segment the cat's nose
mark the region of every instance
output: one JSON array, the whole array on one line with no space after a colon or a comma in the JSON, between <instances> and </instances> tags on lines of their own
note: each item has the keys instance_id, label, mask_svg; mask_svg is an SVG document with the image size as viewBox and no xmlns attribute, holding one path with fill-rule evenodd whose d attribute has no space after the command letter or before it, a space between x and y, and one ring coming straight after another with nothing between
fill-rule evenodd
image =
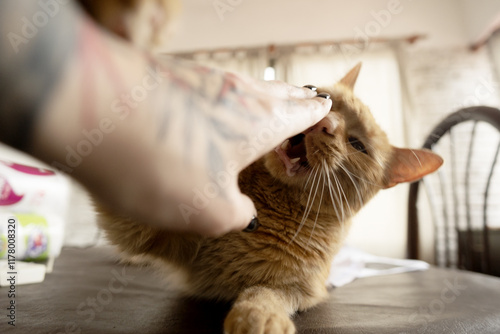
<instances>
[{"instance_id":1,"label":"cat's nose","mask_svg":"<svg viewBox=\"0 0 500 334\"><path fill-rule=\"evenodd\" d=\"M337 118L331 113L324 118L310 129L311 132L323 132L332 135L334 135L336 129L337 129L339 122Z\"/></svg>"}]
</instances>

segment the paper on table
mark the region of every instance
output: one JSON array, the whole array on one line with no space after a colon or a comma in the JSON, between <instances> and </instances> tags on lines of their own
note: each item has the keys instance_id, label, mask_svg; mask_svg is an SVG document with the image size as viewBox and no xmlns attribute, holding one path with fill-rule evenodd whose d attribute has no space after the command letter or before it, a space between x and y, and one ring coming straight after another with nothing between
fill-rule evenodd
<instances>
[{"instance_id":1,"label":"paper on table","mask_svg":"<svg viewBox=\"0 0 500 334\"><path fill-rule=\"evenodd\" d=\"M332 263L330 274L327 280L327 285L332 286L339 287L349 283L358 278L385 275L415 271L428 270L429 264L423 261L415 260L396 259L372 255L355 248L348 246L344 246L336 256Z\"/></svg>"}]
</instances>

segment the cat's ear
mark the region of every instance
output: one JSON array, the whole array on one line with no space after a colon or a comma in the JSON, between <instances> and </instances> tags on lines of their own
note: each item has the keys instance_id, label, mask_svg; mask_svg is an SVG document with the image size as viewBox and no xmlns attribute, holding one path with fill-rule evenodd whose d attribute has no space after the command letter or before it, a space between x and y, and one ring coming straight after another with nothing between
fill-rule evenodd
<instances>
[{"instance_id":1,"label":"cat's ear","mask_svg":"<svg viewBox=\"0 0 500 334\"><path fill-rule=\"evenodd\" d=\"M359 74L362 64L360 61L356 66L351 69L340 81L341 84L352 90L353 90Z\"/></svg>"},{"instance_id":2,"label":"cat's ear","mask_svg":"<svg viewBox=\"0 0 500 334\"><path fill-rule=\"evenodd\" d=\"M443 163L443 159L438 155L427 149L414 149L416 150L393 147L393 155L388 170L385 188L389 188L394 186L399 183L416 181L429 174L437 170Z\"/></svg>"}]
</instances>

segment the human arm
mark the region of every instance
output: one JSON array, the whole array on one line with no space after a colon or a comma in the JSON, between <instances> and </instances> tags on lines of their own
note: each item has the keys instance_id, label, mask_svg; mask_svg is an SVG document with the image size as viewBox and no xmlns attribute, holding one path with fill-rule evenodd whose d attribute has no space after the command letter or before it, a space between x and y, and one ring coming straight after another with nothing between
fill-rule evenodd
<instances>
[{"instance_id":1,"label":"human arm","mask_svg":"<svg viewBox=\"0 0 500 334\"><path fill-rule=\"evenodd\" d=\"M1 3L1 30L4 37L13 32L27 40L16 45L8 38L2 39L0 63L2 94L0 114L0 140L27 152L64 171L85 185L100 202L122 214L171 229L197 232L208 235L218 235L233 229L243 229L255 212L254 204L238 190L237 175L241 170L287 138L305 129L321 119L329 111L330 101L312 98L314 92L282 84L269 84L174 59L154 57L101 30L71 2L46 1L59 7L58 12L29 39L23 35L23 16L32 21L42 9L37 2L8 0Z\"/></svg>"}]
</instances>

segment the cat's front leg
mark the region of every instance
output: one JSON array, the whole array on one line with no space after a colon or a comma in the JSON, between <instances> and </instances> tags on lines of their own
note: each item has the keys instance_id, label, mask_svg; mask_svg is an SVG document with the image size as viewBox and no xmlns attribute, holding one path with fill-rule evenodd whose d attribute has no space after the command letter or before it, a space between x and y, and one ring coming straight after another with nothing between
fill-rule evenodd
<instances>
[{"instance_id":1,"label":"cat's front leg","mask_svg":"<svg viewBox=\"0 0 500 334\"><path fill-rule=\"evenodd\" d=\"M296 310L293 301L294 298L288 293L283 290L260 286L255 286L246 289L240 294L226 318L224 324L224 330L225 334L240 334L244 333L267 334L292 334L296 333L294 324L290 317Z\"/></svg>"}]
</instances>

